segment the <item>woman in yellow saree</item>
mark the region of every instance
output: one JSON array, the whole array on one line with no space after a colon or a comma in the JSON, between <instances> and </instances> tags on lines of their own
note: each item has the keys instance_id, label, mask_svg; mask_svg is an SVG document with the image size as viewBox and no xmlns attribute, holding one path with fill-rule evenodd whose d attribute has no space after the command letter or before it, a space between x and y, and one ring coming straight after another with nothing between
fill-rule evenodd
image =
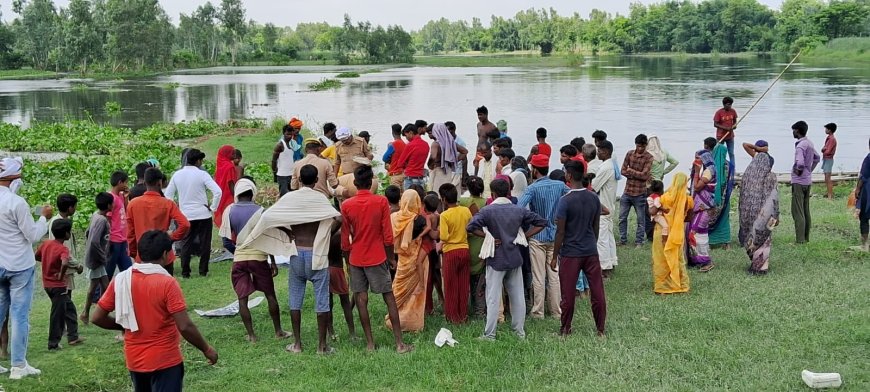
<instances>
[{"instance_id":1,"label":"woman in yellow saree","mask_svg":"<svg viewBox=\"0 0 870 392\"><path fill-rule=\"evenodd\" d=\"M685 293L689 291L689 279L687 273L685 257L685 224L686 216L692 209L694 205L693 199L688 195L687 186L687 176L683 173L677 173L674 178L672 184L661 198L663 209L668 211L665 216L670 228L670 235L663 241L660 226L656 225L652 247L652 264L654 284L654 293L659 294Z\"/></svg>"},{"instance_id":2,"label":"woman in yellow saree","mask_svg":"<svg viewBox=\"0 0 870 392\"><path fill-rule=\"evenodd\" d=\"M416 191L408 190L403 193L400 203L400 210L391 215L394 239L394 249L398 257L396 274L392 285L399 313L402 330L408 332L417 332L422 331L424 327L425 305L426 295L425 291L429 268L427 254L421 250L422 238L430 229L428 225L420 215L422 207L421 199ZM387 328L392 328L388 315L385 319Z\"/></svg>"}]
</instances>

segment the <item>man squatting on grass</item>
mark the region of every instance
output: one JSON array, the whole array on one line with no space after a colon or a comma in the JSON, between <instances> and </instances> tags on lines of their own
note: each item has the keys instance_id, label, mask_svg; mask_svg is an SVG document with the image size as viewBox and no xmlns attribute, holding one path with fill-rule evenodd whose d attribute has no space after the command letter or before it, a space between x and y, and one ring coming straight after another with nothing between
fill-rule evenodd
<instances>
[{"instance_id":1,"label":"man squatting on grass","mask_svg":"<svg viewBox=\"0 0 870 392\"><path fill-rule=\"evenodd\" d=\"M125 331L124 348L126 364L129 371L135 392L166 391L182 391L184 367L179 335L202 352L210 364L218 362L218 354L205 340L187 314L185 300L179 284L163 267L169 262L173 240L163 231L152 230L143 234L138 242L138 254L141 262L122 272L112 281L94 311L91 322L104 329ZM114 316L108 315L114 311Z\"/></svg>"}]
</instances>

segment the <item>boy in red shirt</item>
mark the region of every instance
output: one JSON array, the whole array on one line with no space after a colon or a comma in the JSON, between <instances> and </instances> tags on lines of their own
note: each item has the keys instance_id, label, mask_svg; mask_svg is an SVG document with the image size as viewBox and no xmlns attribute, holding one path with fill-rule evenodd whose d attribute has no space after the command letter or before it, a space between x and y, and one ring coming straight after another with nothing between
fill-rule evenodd
<instances>
[{"instance_id":1,"label":"boy in red shirt","mask_svg":"<svg viewBox=\"0 0 870 392\"><path fill-rule=\"evenodd\" d=\"M730 162L734 162L735 157L734 152L734 131L737 127L736 126L738 118L737 112L732 108L733 100L731 97L724 97L722 103L724 107L716 111L714 118L714 126L716 129L716 139L721 142L725 142L728 149L729 157Z\"/></svg>"},{"instance_id":2,"label":"boy in red shirt","mask_svg":"<svg viewBox=\"0 0 870 392\"><path fill-rule=\"evenodd\" d=\"M72 226L71 221L64 219L59 219L52 224L51 229L54 239L48 240L42 243L35 255L36 260L42 262L42 276L43 286L51 301L51 307L49 325L48 350L57 350L61 348L60 342L66 329L69 345L74 346L85 341L78 336L77 312L74 304L71 299L72 291L68 288L65 277L68 269L74 268L80 274L83 270L83 266L70 267L71 258L68 248L64 247L64 242L70 238Z\"/></svg>"},{"instance_id":3,"label":"boy in red shirt","mask_svg":"<svg viewBox=\"0 0 870 392\"><path fill-rule=\"evenodd\" d=\"M190 319L186 311L186 304L178 282L162 267L169 263L172 241L164 231L152 230L143 234L137 244L141 262L118 274L106 290L92 316L92 323L104 329L125 331L124 348L126 365L130 373L135 392L166 391L182 391L184 368L179 335L202 352L210 364L216 364L219 355L207 342ZM110 318L109 313L114 311L115 315Z\"/></svg>"}]
</instances>

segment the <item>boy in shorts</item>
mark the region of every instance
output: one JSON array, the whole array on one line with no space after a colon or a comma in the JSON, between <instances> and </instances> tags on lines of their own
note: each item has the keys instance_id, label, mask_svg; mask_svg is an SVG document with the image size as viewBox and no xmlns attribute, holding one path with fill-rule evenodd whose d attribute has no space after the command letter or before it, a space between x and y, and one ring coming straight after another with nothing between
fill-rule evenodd
<instances>
[{"instance_id":1,"label":"boy in shorts","mask_svg":"<svg viewBox=\"0 0 870 392\"><path fill-rule=\"evenodd\" d=\"M834 135L837 129L837 125L834 123L825 124L825 132L827 135L826 140L822 149L822 171L823 171L827 188L827 199L833 199L833 189L832 172L837 145L837 141Z\"/></svg>"},{"instance_id":2,"label":"boy in shorts","mask_svg":"<svg viewBox=\"0 0 870 392\"><path fill-rule=\"evenodd\" d=\"M335 333L333 321L334 301L334 296L338 294L351 339L356 338L352 312L353 308L353 303L350 299L350 292L344 268L344 260L341 248L341 236L340 232L336 232L331 237L329 253L329 266L330 314L327 329L328 334L334 342L338 340L337 334Z\"/></svg>"},{"instance_id":3,"label":"boy in shorts","mask_svg":"<svg viewBox=\"0 0 870 392\"><path fill-rule=\"evenodd\" d=\"M111 227L107 215L113 211L115 197L106 191L96 195L95 202L98 210L92 215L86 235L85 265L89 271L89 279L90 283L83 312L79 317L83 324L87 325L89 321L91 305L95 302L93 298L99 287L99 293L103 293L108 286L109 282L106 266L110 252L110 235Z\"/></svg>"}]
</instances>

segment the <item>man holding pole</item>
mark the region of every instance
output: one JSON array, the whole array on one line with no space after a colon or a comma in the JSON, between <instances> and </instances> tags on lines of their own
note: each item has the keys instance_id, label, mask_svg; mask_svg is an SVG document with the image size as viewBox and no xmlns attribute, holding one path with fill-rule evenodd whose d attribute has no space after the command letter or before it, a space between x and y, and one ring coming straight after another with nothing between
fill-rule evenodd
<instances>
[{"instance_id":1,"label":"man holding pole","mask_svg":"<svg viewBox=\"0 0 870 392\"><path fill-rule=\"evenodd\" d=\"M734 162L735 158L734 149L734 131L737 127L738 117L737 112L732 108L733 102L732 98L727 96L722 99L723 107L716 112L714 116L714 126L716 129L716 138L719 143L726 143L728 150L730 162Z\"/></svg>"}]
</instances>

